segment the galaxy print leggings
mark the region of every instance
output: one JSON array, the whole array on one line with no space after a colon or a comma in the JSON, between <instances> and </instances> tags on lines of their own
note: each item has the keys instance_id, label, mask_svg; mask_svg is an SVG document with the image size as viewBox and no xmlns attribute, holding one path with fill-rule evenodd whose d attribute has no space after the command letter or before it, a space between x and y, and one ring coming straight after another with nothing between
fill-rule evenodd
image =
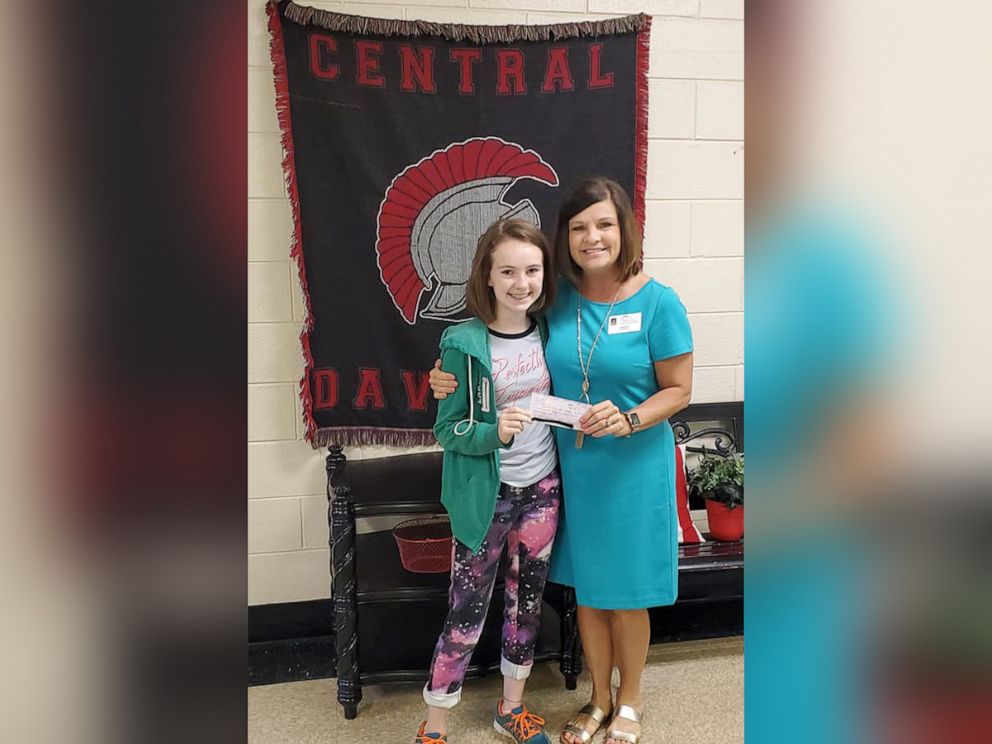
<instances>
[{"instance_id":1,"label":"galaxy print leggings","mask_svg":"<svg viewBox=\"0 0 992 744\"><path fill-rule=\"evenodd\" d=\"M507 546L509 560L505 580L505 609L502 636L501 672L517 680L529 677L540 622L541 600L546 580L551 551L557 527L561 493L559 472L555 470L537 483L526 487L501 486L492 523L478 551L474 554L458 540L454 541L448 616L436 646L431 666L431 676L424 690L424 698L429 705L451 708L459 701L464 677L472 654L481 634L491 598L503 546Z\"/></svg>"}]
</instances>

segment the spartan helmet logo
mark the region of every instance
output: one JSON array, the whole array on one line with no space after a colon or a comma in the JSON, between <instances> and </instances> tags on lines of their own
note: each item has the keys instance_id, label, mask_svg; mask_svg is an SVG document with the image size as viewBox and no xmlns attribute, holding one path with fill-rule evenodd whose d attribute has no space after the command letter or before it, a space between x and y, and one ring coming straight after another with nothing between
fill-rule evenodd
<instances>
[{"instance_id":1,"label":"spartan helmet logo","mask_svg":"<svg viewBox=\"0 0 992 744\"><path fill-rule=\"evenodd\" d=\"M529 199L510 204L503 199L506 193L520 178L530 178L555 187L559 182L556 172L536 153L495 137L486 137L452 144L407 168L393 180L386 192L378 214L376 252L380 275L395 305L407 323L415 324L423 293L431 293L419 317L453 322L464 319L465 289L479 236L497 219L523 218L540 227L539 214Z\"/></svg>"}]
</instances>

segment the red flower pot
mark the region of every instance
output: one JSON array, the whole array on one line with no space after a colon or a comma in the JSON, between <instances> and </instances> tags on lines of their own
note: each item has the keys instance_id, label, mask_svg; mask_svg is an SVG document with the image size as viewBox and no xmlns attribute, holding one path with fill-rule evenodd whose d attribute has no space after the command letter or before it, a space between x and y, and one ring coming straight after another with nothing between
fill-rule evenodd
<instances>
[{"instance_id":1,"label":"red flower pot","mask_svg":"<svg viewBox=\"0 0 992 744\"><path fill-rule=\"evenodd\" d=\"M733 541L740 540L744 533L744 506L739 506L732 509L721 503L706 498L705 502L710 532L715 539L722 541Z\"/></svg>"}]
</instances>

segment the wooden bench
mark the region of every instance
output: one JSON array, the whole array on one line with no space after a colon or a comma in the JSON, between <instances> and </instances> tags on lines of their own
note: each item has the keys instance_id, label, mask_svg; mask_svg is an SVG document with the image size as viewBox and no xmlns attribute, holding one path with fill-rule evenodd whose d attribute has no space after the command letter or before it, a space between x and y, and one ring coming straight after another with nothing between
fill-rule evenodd
<instances>
[{"instance_id":1,"label":"wooden bench","mask_svg":"<svg viewBox=\"0 0 992 744\"><path fill-rule=\"evenodd\" d=\"M338 698L348 719L356 716L362 685L391 681L421 681L425 679L436 639L447 611L448 574L413 574L402 569L391 533L381 525L388 519L440 512L441 452L346 462L340 447L332 446L327 461L334 633ZM652 642L742 633L743 541L679 546L679 600L673 607L651 609ZM576 627L574 589L548 584L534 661L558 660L568 689L574 689L582 668L581 648ZM694 451L704 445L710 449L743 448L743 403L692 405L673 420L676 440ZM497 581L484 630L469 670L470 677L498 669L503 587L501 578ZM691 508L703 508L701 502L690 502Z\"/></svg>"}]
</instances>

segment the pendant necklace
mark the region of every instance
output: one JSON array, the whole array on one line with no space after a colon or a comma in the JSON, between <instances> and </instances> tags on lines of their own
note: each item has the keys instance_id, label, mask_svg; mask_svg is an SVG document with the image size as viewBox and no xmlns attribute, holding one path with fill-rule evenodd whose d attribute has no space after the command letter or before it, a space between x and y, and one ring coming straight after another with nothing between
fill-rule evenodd
<instances>
[{"instance_id":1,"label":"pendant necklace","mask_svg":"<svg viewBox=\"0 0 992 744\"><path fill-rule=\"evenodd\" d=\"M582 294L578 291L577 318L577 344L578 358L583 379L581 386L582 392L580 398L587 403L591 403L589 395L589 372L593 353L610 315L618 299L623 283L621 282L605 314L602 322L590 348L587 358L584 361L582 352L581 315ZM581 449L583 445L584 433L580 430L576 437L576 448Z\"/></svg>"}]
</instances>

